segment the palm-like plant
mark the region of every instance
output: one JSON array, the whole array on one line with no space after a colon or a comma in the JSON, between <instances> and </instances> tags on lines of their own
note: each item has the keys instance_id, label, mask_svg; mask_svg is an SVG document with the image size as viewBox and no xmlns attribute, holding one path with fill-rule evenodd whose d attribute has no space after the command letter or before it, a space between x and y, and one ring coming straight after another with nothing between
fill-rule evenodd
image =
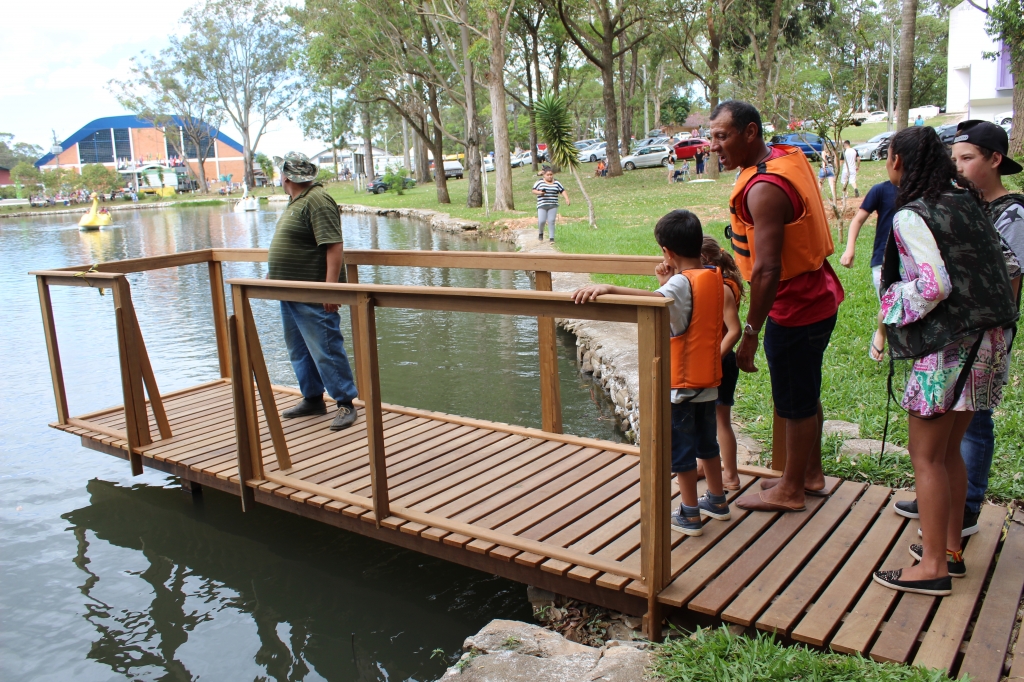
<instances>
[{"instance_id":1,"label":"palm-like plant","mask_svg":"<svg viewBox=\"0 0 1024 682\"><path fill-rule=\"evenodd\" d=\"M592 228L596 228L595 214L593 204L584 187L578 172L580 162L573 138L571 120L565 101L559 96L550 93L536 100L534 107L538 135L548 144L547 152L551 161L558 166L569 169L576 181L582 194L588 205L589 223Z\"/></svg>"}]
</instances>

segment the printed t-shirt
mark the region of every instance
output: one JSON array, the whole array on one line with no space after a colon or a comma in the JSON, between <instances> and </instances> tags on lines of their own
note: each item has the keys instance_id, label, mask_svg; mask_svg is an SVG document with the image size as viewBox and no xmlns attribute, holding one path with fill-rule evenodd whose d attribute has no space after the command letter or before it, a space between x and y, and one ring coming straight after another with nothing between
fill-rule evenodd
<instances>
[{"instance_id":1,"label":"printed t-shirt","mask_svg":"<svg viewBox=\"0 0 1024 682\"><path fill-rule=\"evenodd\" d=\"M780 282L769 316L776 324L788 327L804 326L818 322L835 314L846 296L838 277L827 259L818 270L808 272ZM744 190L741 203L741 217L744 222L753 223L747 207L747 195L752 187L759 182L768 182L782 189L790 200L793 212L793 222L804 214L803 204L792 185L778 174L758 174L753 177ZM783 156L785 151L773 147L768 160Z\"/></svg>"},{"instance_id":2,"label":"printed t-shirt","mask_svg":"<svg viewBox=\"0 0 1024 682\"><path fill-rule=\"evenodd\" d=\"M870 266L873 267L882 265L887 240L892 228L896 197L898 193L898 188L887 180L885 182L874 185L866 194L860 208L869 213L876 212L877 218L876 229Z\"/></svg>"},{"instance_id":3,"label":"printed t-shirt","mask_svg":"<svg viewBox=\"0 0 1024 682\"><path fill-rule=\"evenodd\" d=\"M682 273L673 276L655 292L674 301L669 306L670 336L679 336L687 331L692 315L693 304L692 299L692 289L689 281ZM672 403L680 403L686 400L690 402L706 402L716 400L718 396L718 387L699 389L672 389L670 398Z\"/></svg>"},{"instance_id":4,"label":"printed t-shirt","mask_svg":"<svg viewBox=\"0 0 1024 682\"><path fill-rule=\"evenodd\" d=\"M993 221L997 230L1009 246L1020 263L1024 267L1024 206L1015 202L1008 207L998 216Z\"/></svg>"},{"instance_id":5,"label":"printed t-shirt","mask_svg":"<svg viewBox=\"0 0 1024 682\"><path fill-rule=\"evenodd\" d=\"M542 191L544 193L537 196L537 208L549 208L553 207L557 208L559 204L559 195L565 190L559 181L555 180L551 184L541 179L534 184L533 189Z\"/></svg>"},{"instance_id":6,"label":"printed t-shirt","mask_svg":"<svg viewBox=\"0 0 1024 682\"><path fill-rule=\"evenodd\" d=\"M326 247L336 243L344 243L338 206L334 200L319 183L315 183L301 194L290 201L278 222L269 250L268 263L269 279L324 282L327 275ZM347 277L342 267L338 281L345 282Z\"/></svg>"}]
</instances>

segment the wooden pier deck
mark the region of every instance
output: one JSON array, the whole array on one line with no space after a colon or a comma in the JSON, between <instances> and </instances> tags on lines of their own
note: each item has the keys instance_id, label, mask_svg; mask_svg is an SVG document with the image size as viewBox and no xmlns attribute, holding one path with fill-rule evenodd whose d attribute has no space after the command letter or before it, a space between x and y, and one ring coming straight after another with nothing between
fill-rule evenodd
<instances>
[{"instance_id":1,"label":"wooden pier deck","mask_svg":"<svg viewBox=\"0 0 1024 682\"><path fill-rule=\"evenodd\" d=\"M699 623L727 622L778 633L786 639L887 661L915 663L995 682L1001 678L1006 651L1014 651L1012 673L1024 675L1024 642L1013 637L1024 582L1024 514L1008 520L1006 508L987 505L965 551L968 577L954 582L954 594L943 599L895 593L870 582L872 570L906 565L919 524L892 513L891 503L913 493L829 478L829 498L809 498L806 512L786 514L734 511L730 522L709 521L701 537L687 537L669 528L667 511L678 502L669 489L662 423L661 310L635 298L583 309L592 315L639 320L642 365L653 370L643 379L640 447L564 435L550 410L543 429L532 429L380 403L372 305L474 309L483 301L524 314L565 314L564 295L548 293L341 285L304 285L283 294L290 284L251 280L232 281L235 314L224 330L226 377L162 396L156 388L122 274L83 277L52 271L38 274L60 419L51 426L80 437L84 446L130 460L137 472L144 466L241 496L244 504L266 504L433 556L632 614L646 614L648 634L658 636L664 614L680 608ZM359 418L350 430L329 432L330 415L283 421L276 415L299 399L296 390L269 384L247 299L283 295L341 302L353 306ZM127 406L68 417L47 286L81 284L114 289ZM747 467L740 476L745 490L778 472Z\"/></svg>"}]
</instances>

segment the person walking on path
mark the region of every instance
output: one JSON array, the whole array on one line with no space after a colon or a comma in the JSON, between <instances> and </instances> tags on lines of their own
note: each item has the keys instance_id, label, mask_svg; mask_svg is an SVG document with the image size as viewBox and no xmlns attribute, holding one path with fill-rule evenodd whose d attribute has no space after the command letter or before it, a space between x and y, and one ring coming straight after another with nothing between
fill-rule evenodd
<instances>
[{"instance_id":1,"label":"person walking on path","mask_svg":"<svg viewBox=\"0 0 1024 682\"><path fill-rule=\"evenodd\" d=\"M553 171L549 169L544 171L542 178L533 185L532 191L537 197L538 225L538 240L543 241L545 223L547 224L550 243L555 241L555 226L559 202L559 194L565 198L567 206L571 204L567 191L554 177Z\"/></svg>"},{"instance_id":2,"label":"person walking on path","mask_svg":"<svg viewBox=\"0 0 1024 682\"><path fill-rule=\"evenodd\" d=\"M827 180L832 198L835 199L836 195L835 180L835 165L834 156L832 152L826 149L822 155L822 166L818 174L818 180L819 190L823 190L823 182Z\"/></svg>"},{"instance_id":3,"label":"person walking on path","mask_svg":"<svg viewBox=\"0 0 1024 682\"><path fill-rule=\"evenodd\" d=\"M874 289L877 295L881 296L880 287L882 263L885 246L891 230L898 188L888 180L873 186L867 193L850 225L846 249L839 260L845 268L852 268L855 260L856 242L862 227L872 212L877 213L876 227L870 264ZM879 321L869 349L869 355L875 362L882 362L884 357L885 337L884 327Z\"/></svg>"},{"instance_id":4,"label":"person walking on path","mask_svg":"<svg viewBox=\"0 0 1024 682\"><path fill-rule=\"evenodd\" d=\"M859 154L856 149L852 148L849 140L845 140L843 143L842 159L839 161L842 165L842 173L841 178L842 190L845 197L848 193L848 185L852 184L854 191L854 196L859 198L859 192L857 184L857 177L860 167L860 159Z\"/></svg>"},{"instance_id":5,"label":"person walking on path","mask_svg":"<svg viewBox=\"0 0 1024 682\"><path fill-rule=\"evenodd\" d=\"M1008 155L1008 138L1002 128L986 121L970 120L959 124L952 151L958 172L974 184L985 202L984 210L1007 245L1018 265L1011 262L1008 272L1015 295L1019 297L1020 283L1019 263L1024 262L1024 195L1009 193L1002 183L1001 176L1019 173L1024 169ZM979 528L977 522L987 489L995 444L993 414L992 409L976 409L961 443L960 450L967 472L967 491L961 535L966 537L977 532ZM895 504L895 512L910 518L919 518L917 499ZM1004 330L1008 352L1013 340L1014 330L1009 328ZM1003 384L1009 379L1004 375Z\"/></svg>"},{"instance_id":6,"label":"person walking on path","mask_svg":"<svg viewBox=\"0 0 1024 682\"><path fill-rule=\"evenodd\" d=\"M921 563L901 569L874 572L873 580L890 589L939 596L951 594L952 578L967 574L961 550L968 476L961 453L961 441L975 411L995 409L1001 401L1004 375L1008 359L1004 329L1017 319L1017 309L998 234L983 210L981 196L961 174L933 127L912 127L894 134L886 165L891 182L899 188L896 212L883 263L881 318L886 328L892 358L914 358L901 403L908 412L908 445L917 491L922 544L912 544L908 551Z\"/></svg>"},{"instance_id":7,"label":"person walking on path","mask_svg":"<svg viewBox=\"0 0 1024 682\"><path fill-rule=\"evenodd\" d=\"M318 169L303 153L291 152L282 159L276 159L281 166L282 184L290 200L279 220L269 250L269 279L335 283L346 281L342 230L338 206L320 183L314 182ZM327 414L327 407L323 395L325 389L339 407L330 429L339 430L350 427L356 420L357 414L353 402L358 394L345 350L337 304L329 303L318 304L282 301L280 305L286 346L303 398L297 405L282 412L282 417L291 418Z\"/></svg>"},{"instance_id":8,"label":"person walking on path","mask_svg":"<svg viewBox=\"0 0 1024 682\"><path fill-rule=\"evenodd\" d=\"M747 102L732 100L721 103L711 115L711 151L717 153L726 169L740 169L730 200L731 225L728 230L739 271L750 284L750 302L742 337L736 354L739 370L755 372L754 359L763 325L765 350L776 413L786 421L786 464L783 478L764 482L761 490L738 499L737 504L745 509L783 512L804 510L805 494L820 495L825 483L821 465L821 433L823 421L820 399L823 360L845 292L826 257L835 250L813 169L799 148L788 145L765 145L760 112Z\"/></svg>"},{"instance_id":9,"label":"person walking on path","mask_svg":"<svg viewBox=\"0 0 1024 682\"><path fill-rule=\"evenodd\" d=\"M715 267L706 267L701 260L703 235L700 220L690 211L677 209L662 217L655 226L655 237L665 260L654 269L660 286L655 292L601 284L589 285L576 290L571 296L577 304L584 304L606 294L662 296L673 300L669 308L671 388L671 472L675 474L682 504L672 515L671 523L681 532L690 536L702 535L702 516L722 520L731 519L731 513L724 493L714 407L722 377L720 360L723 335L724 285L721 272ZM697 497L698 461L702 462L708 491L702 497Z\"/></svg>"},{"instance_id":10,"label":"person walking on path","mask_svg":"<svg viewBox=\"0 0 1024 682\"><path fill-rule=\"evenodd\" d=\"M699 147L694 156L696 168L696 174L698 179L703 178L706 153L705 147Z\"/></svg>"}]
</instances>

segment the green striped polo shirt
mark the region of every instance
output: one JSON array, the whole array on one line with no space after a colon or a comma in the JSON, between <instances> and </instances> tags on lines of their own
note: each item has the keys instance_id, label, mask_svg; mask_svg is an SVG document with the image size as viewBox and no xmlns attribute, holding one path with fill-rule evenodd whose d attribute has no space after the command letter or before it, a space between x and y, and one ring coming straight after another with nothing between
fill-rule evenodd
<instances>
[{"instance_id":1,"label":"green striped polo shirt","mask_svg":"<svg viewBox=\"0 0 1024 682\"><path fill-rule=\"evenodd\" d=\"M269 250L269 279L324 282L327 275L326 251L329 245L343 242L343 238L338 205L320 183L315 183L298 196L291 200L278 222ZM339 282L346 282L345 268L341 267Z\"/></svg>"}]
</instances>

